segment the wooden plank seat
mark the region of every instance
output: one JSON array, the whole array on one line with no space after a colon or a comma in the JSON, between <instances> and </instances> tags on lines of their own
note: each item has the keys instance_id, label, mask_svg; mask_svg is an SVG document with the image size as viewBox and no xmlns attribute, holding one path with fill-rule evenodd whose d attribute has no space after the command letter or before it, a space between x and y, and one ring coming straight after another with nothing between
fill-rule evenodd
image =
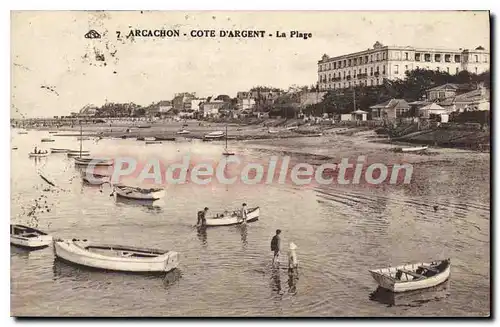
<instances>
[{"instance_id":1,"label":"wooden plank seat","mask_svg":"<svg viewBox=\"0 0 500 327\"><path fill-rule=\"evenodd\" d=\"M439 273L439 270L433 267L429 266L422 266L424 265L418 267L424 269L431 271L435 273Z\"/></svg>"},{"instance_id":2,"label":"wooden plank seat","mask_svg":"<svg viewBox=\"0 0 500 327\"><path fill-rule=\"evenodd\" d=\"M406 270L400 269L397 270L399 271L406 274L414 277L420 279L426 278L426 277L420 274L418 274L414 272Z\"/></svg>"}]
</instances>

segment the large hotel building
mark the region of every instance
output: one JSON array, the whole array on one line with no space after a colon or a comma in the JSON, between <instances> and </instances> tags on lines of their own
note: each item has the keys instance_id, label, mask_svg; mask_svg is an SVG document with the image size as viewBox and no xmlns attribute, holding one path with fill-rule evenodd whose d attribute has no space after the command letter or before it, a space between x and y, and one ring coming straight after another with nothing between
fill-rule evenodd
<instances>
[{"instance_id":1,"label":"large hotel building","mask_svg":"<svg viewBox=\"0 0 500 327\"><path fill-rule=\"evenodd\" d=\"M385 46L377 41L372 49L335 57L329 57L326 53L318 63L318 82L319 90L338 89L346 88L357 85L381 85L384 79L404 79L406 71L417 69L429 69L456 74L463 70L478 74L490 69L489 52L480 46L473 50L465 49L448 49L418 48L398 46Z\"/></svg>"}]
</instances>

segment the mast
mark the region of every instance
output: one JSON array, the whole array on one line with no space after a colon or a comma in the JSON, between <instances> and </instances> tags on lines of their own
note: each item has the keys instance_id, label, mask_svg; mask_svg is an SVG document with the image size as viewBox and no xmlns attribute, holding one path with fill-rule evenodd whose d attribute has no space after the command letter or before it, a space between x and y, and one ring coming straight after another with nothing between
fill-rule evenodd
<instances>
[{"instance_id":1,"label":"mast","mask_svg":"<svg viewBox=\"0 0 500 327\"><path fill-rule=\"evenodd\" d=\"M226 151L228 147L227 144L227 133L228 131L227 124L226 122L225 131L225 147Z\"/></svg>"},{"instance_id":2,"label":"mast","mask_svg":"<svg viewBox=\"0 0 500 327\"><path fill-rule=\"evenodd\" d=\"M356 100L355 93L355 89L353 86L353 97L354 111L356 111Z\"/></svg>"},{"instance_id":3,"label":"mast","mask_svg":"<svg viewBox=\"0 0 500 327\"><path fill-rule=\"evenodd\" d=\"M82 157L82 137L83 133L82 128L82 123L80 120L80 160Z\"/></svg>"}]
</instances>

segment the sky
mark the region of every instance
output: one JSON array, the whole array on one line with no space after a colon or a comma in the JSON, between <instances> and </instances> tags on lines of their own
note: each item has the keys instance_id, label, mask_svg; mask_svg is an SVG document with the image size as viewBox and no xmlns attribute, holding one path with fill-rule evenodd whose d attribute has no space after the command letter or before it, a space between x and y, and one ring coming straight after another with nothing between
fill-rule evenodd
<instances>
[{"instance_id":1,"label":"sky","mask_svg":"<svg viewBox=\"0 0 500 327\"><path fill-rule=\"evenodd\" d=\"M335 56L369 49L377 40L385 45L446 48L474 48L480 45L489 50L490 29L488 12L458 11L382 12L314 11L304 12L282 11L223 11L217 12L141 11L18 11L11 14L11 118L18 118L20 113L28 117L43 117L68 114L78 111L87 104L101 105L107 102L133 102L140 105L147 105L162 100L171 100L176 92L194 92L201 97L224 94L234 97L238 91L245 91L253 86L264 85L286 89L292 85L314 85L317 80L317 62L324 53ZM217 35L223 30L266 30L266 38L194 38L189 36L191 30L216 30ZM141 37L125 38L131 29L178 29L182 35L177 38ZM289 37L291 31L311 33L313 37L306 39ZM92 28L103 36L99 39L90 39L83 37ZM276 31L287 33L288 38L276 38ZM105 61L96 60L96 53ZM119 40L116 31L121 33Z\"/></svg>"}]
</instances>

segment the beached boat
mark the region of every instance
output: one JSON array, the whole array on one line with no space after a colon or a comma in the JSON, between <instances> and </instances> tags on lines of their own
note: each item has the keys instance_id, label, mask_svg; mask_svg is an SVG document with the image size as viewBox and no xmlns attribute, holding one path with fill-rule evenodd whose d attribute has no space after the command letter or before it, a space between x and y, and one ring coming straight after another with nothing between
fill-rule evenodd
<instances>
[{"instance_id":1,"label":"beached boat","mask_svg":"<svg viewBox=\"0 0 500 327\"><path fill-rule=\"evenodd\" d=\"M55 134L59 132L56 131L49 131L49 134Z\"/></svg>"},{"instance_id":2,"label":"beached boat","mask_svg":"<svg viewBox=\"0 0 500 327\"><path fill-rule=\"evenodd\" d=\"M176 133L180 135L186 134L190 134L190 131L183 129L179 131Z\"/></svg>"},{"instance_id":3,"label":"beached boat","mask_svg":"<svg viewBox=\"0 0 500 327\"><path fill-rule=\"evenodd\" d=\"M155 144L162 144L162 141L158 141L156 140L154 141L146 141L145 144L150 144L148 145Z\"/></svg>"},{"instance_id":4,"label":"beached boat","mask_svg":"<svg viewBox=\"0 0 500 327\"><path fill-rule=\"evenodd\" d=\"M26 131L19 131L18 134L28 134L28 132Z\"/></svg>"},{"instance_id":5,"label":"beached boat","mask_svg":"<svg viewBox=\"0 0 500 327\"><path fill-rule=\"evenodd\" d=\"M45 152L37 153L29 153L29 157L46 157L50 154L49 153L48 151L43 151Z\"/></svg>"},{"instance_id":6,"label":"beached boat","mask_svg":"<svg viewBox=\"0 0 500 327\"><path fill-rule=\"evenodd\" d=\"M114 164L114 160L105 158L91 158L93 157L88 158L74 157L75 164L85 166L89 165L98 166L111 166Z\"/></svg>"},{"instance_id":7,"label":"beached boat","mask_svg":"<svg viewBox=\"0 0 500 327\"><path fill-rule=\"evenodd\" d=\"M205 135L204 134L204 139L208 140L219 139L223 138L225 135L226 134L222 131L216 131L214 132L209 133Z\"/></svg>"},{"instance_id":8,"label":"beached boat","mask_svg":"<svg viewBox=\"0 0 500 327\"><path fill-rule=\"evenodd\" d=\"M144 137L143 140L146 141L154 141L157 139L154 137ZM139 141L139 138L138 139Z\"/></svg>"},{"instance_id":9,"label":"beached boat","mask_svg":"<svg viewBox=\"0 0 500 327\"><path fill-rule=\"evenodd\" d=\"M424 151L428 149L428 146L420 146L416 147L408 147L404 148L404 147L398 149L399 152L417 152Z\"/></svg>"},{"instance_id":10,"label":"beached boat","mask_svg":"<svg viewBox=\"0 0 500 327\"><path fill-rule=\"evenodd\" d=\"M294 130L298 129L298 126L289 126L291 127L286 127L287 130Z\"/></svg>"},{"instance_id":11,"label":"beached boat","mask_svg":"<svg viewBox=\"0 0 500 327\"><path fill-rule=\"evenodd\" d=\"M13 146L12 149L12 150L16 150L19 148L17 146Z\"/></svg>"},{"instance_id":12,"label":"beached boat","mask_svg":"<svg viewBox=\"0 0 500 327\"><path fill-rule=\"evenodd\" d=\"M53 142L56 140L49 138L43 138L42 137L41 142Z\"/></svg>"},{"instance_id":13,"label":"beached boat","mask_svg":"<svg viewBox=\"0 0 500 327\"><path fill-rule=\"evenodd\" d=\"M70 151L68 149L54 148L50 148L52 154L53 153L66 153Z\"/></svg>"},{"instance_id":14,"label":"beached boat","mask_svg":"<svg viewBox=\"0 0 500 327\"><path fill-rule=\"evenodd\" d=\"M152 201L160 199L164 197L166 193L165 189L161 188L145 188L135 187L123 185L115 185L114 190L117 196L120 196L126 198L140 200L150 200Z\"/></svg>"},{"instance_id":15,"label":"beached boat","mask_svg":"<svg viewBox=\"0 0 500 327\"><path fill-rule=\"evenodd\" d=\"M30 227L22 225L16 224L10 224L10 243L14 245L31 249L38 249L46 247L52 242L52 237L41 231L37 229Z\"/></svg>"},{"instance_id":16,"label":"beached boat","mask_svg":"<svg viewBox=\"0 0 500 327\"><path fill-rule=\"evenodd\" d=\"M238 211L234 211L232 212L226 212L218 214L214 217L207 217L206 222L206 226L224 226L242 224L243 222ZM246 222L249 223L259 220L260 210L259 206L254 208L249 208L247 211L247 218Z\"/></svg>"},{"instance_id":17,"label":"beached boat","mask_svg":"<svg viewBox=\"0 0 500 327\"><path fill-rule=\"evenodd\" d=\"M90 156L90 153L86 153L82 152L81 154L78 152L68 152L67 155L69 157L85 157Z\"/></svg>"},{"instance_id":18,"label":"beached boat","mask_svg":"<svg viewBox=\"0 0 500 327\"><path fill-rule=\"evenodd\" d=\"M275 130L269 129L268 132L270 134L275 134L279 133L279 130Z\"/></svg>"},{"instance_id":19,"label":"beached boat","mask_svg":"<svg viewBox=\"0 0 500 327\"><path fill-rule=\"evenodd\" d=\"M391 291L397 293L422 289L433 287L438 285L446 281L450 274L450 269L451 263L449 258L445 260L440 260L427 263L423 262L403 265L395 267L383 268L380 269L368 270L380 287Z\"/></svg>"},{"instance_id":20,"label":"beached boat","mask_svg":"<svg viewBox=\"0 0 500 327\"><path fill-rule=\"evenodd\" d=\"M177 139L174 137L156 137L156 140L161 141L174 141Z\"/></svg>"},{"instance_id":21,"label":"beached boat","mask_svg":"<svg viewBox=\"0 0 500 327\"><path fill-rule=\"evenodd\" d=\"M144 128L142 129L146 128L150 128L153 126L149 125L139 125L135 127L140 128Z\"/></svg>"},{"instance_id":22,"label":"beached boat","mask_svg":"<svg viewBox=\"0 0 500 327\"><path fill-rule=\"evenodd\" d=\"M82 180L87 183L89 184L96 185L101 185L106 183L110 183L111 177L107 175L103 175L95 173L87 174L87 172L83 173Z\"/></svg>"},{"instance_id":23,"label":"beached boat","mask_svg":"<svg viewBox=\"0 0 500 327\"><path fill-rule=\"evenodd\" d=\"M178 253L174 251L167 251L156 249L142 248L119 245L110 245L94 243L84 240L54 240L55 255L58 257L69 262L76 264L93 268L108 270L132 272L167 272L177 268L179 261Z\"/></svg>"}]
</instances>

